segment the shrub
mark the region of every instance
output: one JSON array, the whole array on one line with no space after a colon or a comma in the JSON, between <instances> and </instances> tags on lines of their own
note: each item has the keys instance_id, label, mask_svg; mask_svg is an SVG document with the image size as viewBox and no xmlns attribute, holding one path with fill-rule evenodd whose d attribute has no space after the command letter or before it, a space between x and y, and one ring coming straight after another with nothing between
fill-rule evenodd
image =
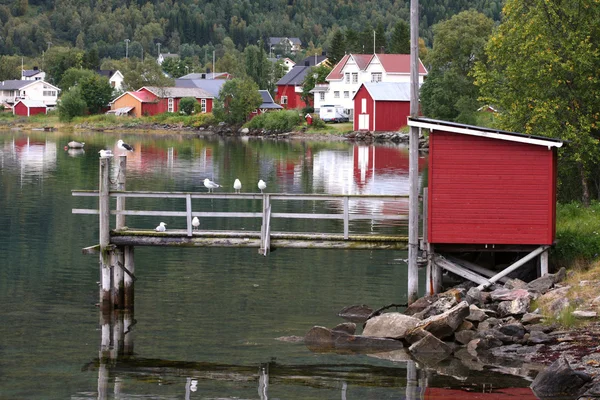
<instances>
[{"instance_id":1,"label":"shrub","mask_svg":"<svg viewBox=\"0 0 600 400\"><path fill-rule=\"evenodd\" d=\"M195 111L196 105L199 105L198 101L195 98L191 97L185 97L180 100L179 105L179 110L183 113L187 115L190 115Z\"/></svg>"},{"instance_id":2,"label":"shrub","mask_svg":"<svg viewBox=\"0 0 600 400\"><path fill-rule=\"evenodd\" d=\"M311 127L314 129L323 129L327 127L326 123L318 116L317 115L313 115L313 118Z\"/></svg>"},{"instance_id":3,"label":"shrub","mask_svg":"<svg viewBox=\"0 0 600 400\"><path fill-rule=\"evenodd\" d=\"M249 128L256 129L265 129L275 131L291 131L303 122L303 118L298 113L298 111L292 110L285 110L287 111L269 112L255 116L250 122L245 125Z\"/></svg>"},{"instance_id":4,"label":"shrub","mask_svg":"<svg viewBox=\"0 0 600 400\"><path fill-rule=\"evenodd\" d=\"M87 110L87 106L85 101L82 96L79 88L75 87L67 92L61 96L60 101L57 106L60 121L70 122L73 118L77 116L84 116Z\"/></svg>"}]
</instances>

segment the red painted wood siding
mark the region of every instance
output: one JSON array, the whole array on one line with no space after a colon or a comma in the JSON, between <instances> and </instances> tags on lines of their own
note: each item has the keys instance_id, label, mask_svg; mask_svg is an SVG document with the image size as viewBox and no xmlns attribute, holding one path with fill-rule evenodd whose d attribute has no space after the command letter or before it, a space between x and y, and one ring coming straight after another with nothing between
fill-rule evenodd
<instances>
[{"instance_id":1,"label":"red painted wood siding","mask_svg":"<svg viewBox=\"0 0 600 400\"><path fill-rule=\"evenodd\" d=\"M556 150L541 146L439 131L430 134L429 187L429 242L434 243L479 244L552 244L555 237L556 173Z\"/></svg>"},{"instance_id":2,"label":"red painted wood siding","mask_svg":"<svg viewBox=\"0 0 600 400\"><path fill-rule=\"evenodd\" d=\"M277 92L275 100L278 104L282 105L285 109L289 109L302 108L306 107L306 103L301 99L300 93L295 93L295 86L291 85L277 85ZM281 96L287 96L287 104L281 104Z\"/></svg>"},{"instance_id":3,"label":"red painted wood siding","mask_svg":"<svg viewBox=\"0 0 600 400\"><path fill-rule=\"evenodd\" d=\"M410 114L410 101L377 101L373 105L373 100L365 86L361 86L354 99L354 130L359 130L359 114L363 114L362 107L362 99L367 99L367 105L366 113L369 114L369 131L396 131L407 125L407 118Z\"/></svg>"},{"instance_id":4,"label":"red painted wood siding","mask_svg":"<svg viewBox=\"0 0 600 400\"><path fill-rule=\"evenodd\" d=\"M47 108L43 107L33 107L29 108L29 111L27 106L21 102L18 102L14 107L14 112L16 115L25 116L31 116L39 114L43 114L46 113Z\"/></svg>"}]
</instances>

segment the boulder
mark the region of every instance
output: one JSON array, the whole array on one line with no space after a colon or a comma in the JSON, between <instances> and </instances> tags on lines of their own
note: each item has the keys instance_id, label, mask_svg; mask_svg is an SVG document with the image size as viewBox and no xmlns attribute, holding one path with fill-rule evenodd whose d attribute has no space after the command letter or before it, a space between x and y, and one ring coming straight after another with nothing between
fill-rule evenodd
<instances>
[{"instance_id":1,"label":"boulder","mask_svg":"<svg viewBox=\"0 0 600 400\"><path fill-rule=\"evenodd\" d=\"M430 317L420 322L417 326L417 328L421 328L431 333L436 337L441 339L452 335L457 328L461 325L467 315L469 315L469 304L465 301L463 301L446 312Z\"/></svg>"},{"instance_id":2,"label":"boulder","mask_svg":"<svg viewBox=\"0 0 600 400\"><path fill-rule=\"evenodd\" d=\"M413 317L423 320L432 316L439 315L447 311L456 305L458 303L454 297L448 297L444 296L439 298L427 307L421 311L417 313L413 314Z\"/></svg>"},{"instance_id":3,"label":"boulder","mask_svg":"<svg viewBox=\"0 0 600 400\"><path fill-rule=\"evenodd\" d=\"M402 342L392 339L353 335L340 331L335 331L319 326L315 326L304 336L304 342L308 349L314 352L323 352L366 353L395 350L403 348Z\"/></svg>"},{"instance_id":4,"label":"boulder","mask_svg":"<svg viewBox=\"0 0 600 400\"><path fill-rule=\"evenodd\" d=\"M354 335L356 331L356 323L347 322L339 324L333 328L332 327L332 331L347 333L347 334Z\"/></svg>"},{"instance_id":5,"label":"boulder","mask_svg":"<svg viewBox=\"0 0 600 400\"><path fill-rule=\"evenodd\" d=\"M526 324L536 324L540 322L544 319L543 315L542 315L538 313L527 313L525 314L524 314L521 320L521 323Z\"/></svg>"},{"instance_id":6,"label":"boulder","mask_svg":"<svg viewBox=\"0 0 600 400\"><path fill-rule=\"evenodd\" d=\"M523 337L525 333L525 329L522 324L518 323L513 323L509 324L503 325L497 328L499 331L508 336L515 337L513 338L519 339L523 338Z\"/></svg>"},{"instance_id":7,"label":"boulder","mask_svg":"<svg viewBox=\"0 0 600 400\"><path fill-rule=\"evenodd\" d=\"M515 278L516 279L510 279L504 284L504 288L509 289L526 289L527 285L527 283L519 279Z\"/></svg>"},{"instance_id":8,"label":"boulder","mask_svg":"<svg viewBox=\"0 0 600 400\"><path fill-rule=\"evenodd\" d=\"M527 339L527 343L531 345L542 344L546 344L555 341L552 337L542 331L540 331L534 330L536 331L531 331L528 338Z\"/></svg>"},{"instance_id":9,"label":"boulder","mask_svg":"<svg viewBox=\"0 0 600 400\"><path fill-rule=\"evenodd\" d=\"M469 315L464 318L468 321L477 322L485 321L484 320L488 318L487 314L482 310L478 307L476 305L472 304L469 308Z\"/></svg>"},{"instance_id":10,"label":"boulder","mask_svg":"<svg viewBox=\"0 0 600 400\"><path fill-rule=\"evenodd\" d=\"M461 331L455 332L455 341L464 345L466 345L475 338L477 334L475 331L469 330L463 330Z\"/></svg>"},{"instance_id":11,"label":"boulder","mask_svg":"<svg viewBox=\"0 0 600 400\"><path fill-rule=\"evenodd\" d=\"M597 316L597 312L593 311L577 310L572 312L572 314L575 318L580 319L589 319L596 318Z\"/></svg>"},{"instance_id":12,"label":"boulder","mask_svg":"<svg viewBox=\"0 0 600 400\"><path fill-rule=\"evenodd\" d=\"M321 326L315 326L310 329L308 333L305 335L304 340L305 345L312 351L325 351L334 349L334 335L331 330Z\"/></svg>"},{"instance_id":13,"label":"boulder","mask_svg":"<svg viewBox=\"0 0 600 400\"><path fill-rule=\"evenodd\" d=\"M339 316L347 320L347 321L359 323L364 323L367 319L372 313L373 309L366 305L351 305L353 306L348 306L339 311L338 316Z\"/></svg>"},{"instance_id":14,"label":"boulder","mask_svg":"<svg viewBox=\"0 0 600 400\"><path fill-rule=\"evenodd\" d=\"M425 335L422 339L416 342L409 347L409 351L414 358L427 365L433 365L445 359L452 354L452 348L445 343L429 333Z\"/></svg>"},{"instance_id":15,"label":"boulder","mask_svg":"<svg viewBox=\"0 0 600 400\"><path fill-rule=\"evenodd\" d=\"M384 337L398 339L403 339L407 333L417 326L421 322L419 319L399 313L386 313L368 320L362 334L365 336L378 337Z\"/></svg>"},{"instance_id":16,"label":"boulder","mask_svg":"<svg viewBox=\"0 0 600 400\"><path fill-rule=\"evenodd\" d=\"M528 283L526 289L537 292L538 293L543 294L549 291L555 284L555 280L554 276L550 274L547 274L543 276L532 281Z\"/></svg>"},{"instance_id":17,"label":"boulder","mask_svg":"<svg viewBox=\"0 0 600 400\"><path fill-rule=\"evenodd\" d=\"M471 304L485 304L490 302L491 301L491 297L489 292L484 292L477 288L478 287L474 287L470 289L469 289L467 293L466 300Z\"/></svg>"},{"instance_id":18,"label":"boulder","mask_svg":"<svg viewBox=\"0 0 600 400\"><path fill-rule=\"evenodd\" d=\"M590 376L584 373L573 370L565 358L562 356L552 364L538 374L530 386L536 396L543 398L577 398L585 384L593 380Z\"/></svg>"},{"instance_id":19,"label":"boulder","mask_svg":"<svg viewBox=\"0 0 600 400\"><path fill-rule=\"evenodd\" d=\"M527 290L523 289L508 289L503 288L492 291L490 294L492 301L512 301L521 298L530 296L530 294Z\"/></svg>"},{"instance_id":20,"label":"boulder","mask_svg":"<svg viewBox=\"0 0 600 400\"><path fill-rule=\"evenodd\" d=\"M488 319L482 322L478 325L478 331L484 331L490 329L492 329L499 325L500 325L501 321L496 318L488 318Z\"/></svg>"},{"instance_id":21,"label":"boulder","mask_svg":"<svg viewBox=\"0 0 600 400\"><path fill-rule=\"evenodd\" d=\"M498 306L498 314L500 317L504 317L512 315L523 315L529 311L530 301L530 297L519 297L511 301L502 301Z\"/></svg>"},{"instance_id":22,"label":"boulder","mask_svg":"<svg viewBox=\"0 0 600 400\"><path fill-rule=\"evenodd\" d=\"M492 338L477 338L470 341L467 345L467 349L468 353L474 357L478 357L480 353L485 352L492 348L497 347L502 345L502 341Z\"/></svg>"},{"instance_id":23,"label":"boulder","mask_svg":"<svg viewBox=\"0 0 600 400\"><path fill-rule=\"evenodd\" d=\"M472 322L465 320L457 329L456 331L470 330L474 330L475 328L474 324Z\"/></svg>"}]
</instances>

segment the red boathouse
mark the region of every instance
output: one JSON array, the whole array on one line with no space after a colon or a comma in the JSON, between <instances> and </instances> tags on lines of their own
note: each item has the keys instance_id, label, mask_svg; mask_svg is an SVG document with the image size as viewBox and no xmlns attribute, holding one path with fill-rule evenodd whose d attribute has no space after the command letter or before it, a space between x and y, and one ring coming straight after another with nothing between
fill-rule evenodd
<instances>
[{"instance_id":1,"label":"red boathouse","mask_svg":"<svg viewBox=\"0 0 600 400\"><path fill-rule=\"evenodd\" d=\"M547 257L547 250L555 241L557 165L557 149L564 145L561 140L423 118L409 118L408 125L429 130L428 210L427 239L434 253L485 252L532 252L530 259L536 256ZM541 273L547 272L547 266L541 265Z\"/></svg>"},{"instance_id":2,"label":"red boathouse","mask_svg":"<svg viewBox=\"0 0 600 400\"><path fill-rule=\"evenodd\" d=\"M18 101L13 107L13 114L23 116L31 116L39 114L47 114L47 106L41 101L24 99Z\"/></svg>"}]
</instances>

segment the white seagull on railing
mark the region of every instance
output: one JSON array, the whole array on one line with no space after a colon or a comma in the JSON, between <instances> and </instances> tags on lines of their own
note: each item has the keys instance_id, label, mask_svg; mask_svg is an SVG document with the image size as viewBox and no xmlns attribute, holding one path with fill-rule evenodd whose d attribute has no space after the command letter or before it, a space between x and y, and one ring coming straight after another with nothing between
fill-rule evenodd
<instances>
[{"instance_id":1,"label":"white seagull on railing","mask_svg":"<svg viewBox=\"0 0 600 400\"><path fill-rule=\"evenodd\" d=\"M134 150L132 146L128 144L123 142L123 140L118 140L117 145L118 148L125 151L131 152L135 151Z\"/></svg>"},{"instance_id":2,"label":"white seagull on railing","mask_svg":"<svg viewBox=\"0 0 600 400\"><path fill-rule=\"evenodd\" d=\"M236 192L236 193L240 193L240 191L242 187L241 181L239 179L235 179L234 184L233 186Z\"/></svg>"},{"instance_id":3,"label":"white seagull on railing","mask_svg":"<svg viewBox=\"0 0 600 400\"><path fill-rule=\"evenodd\" d=\"M101 158L106 158L113 157L113 154L111 150L105 150L103 149L99 151L100 157Z\"/></svg>"},{"instance_id":4,"label":"white seagull on railing","mask_svg":"<svg viewBox=\"0 0 600 400\"><path fill-rule=\"evenodd\" d=\"M194 230L198 230L200 225L200 221L198 217L193 217L191 224L192 224Z\"/></svg>"},{"instance_id":5,"label":"white seagull on railing","mask_svg":"<svg viewBox=\"0 0 600 400\"><path fill-rule=\"evenodd\" d=\"M160 222L159 226L158 226L154 229L158 232L165 232L166 230L166 224L164 222Z\"/></svg>"},{"instance_id":6,"label":"white seagull on railing","mask_svg":"<svg viewBox=\"0 0 600 400\"><path fill-rule=\"evenodd\" d=\"M222 186L214 182L207 178L205 179L204 180L204 186L208 189L209 193L213 191L216 188L218 188Z\"/></svg>"},{"instance_id":7,"label":"white seagull on railing","mask_svg":"<svg viewBox=\"0 0 600 400\"><path fill-rule=\"evenodd\" d=\"M260 181L259 179L258 186L259 190L260 188L261 193L263 193L263 190L266 189L267 186L265 182L261 179Z\"/></svg>"}]
</instances>

